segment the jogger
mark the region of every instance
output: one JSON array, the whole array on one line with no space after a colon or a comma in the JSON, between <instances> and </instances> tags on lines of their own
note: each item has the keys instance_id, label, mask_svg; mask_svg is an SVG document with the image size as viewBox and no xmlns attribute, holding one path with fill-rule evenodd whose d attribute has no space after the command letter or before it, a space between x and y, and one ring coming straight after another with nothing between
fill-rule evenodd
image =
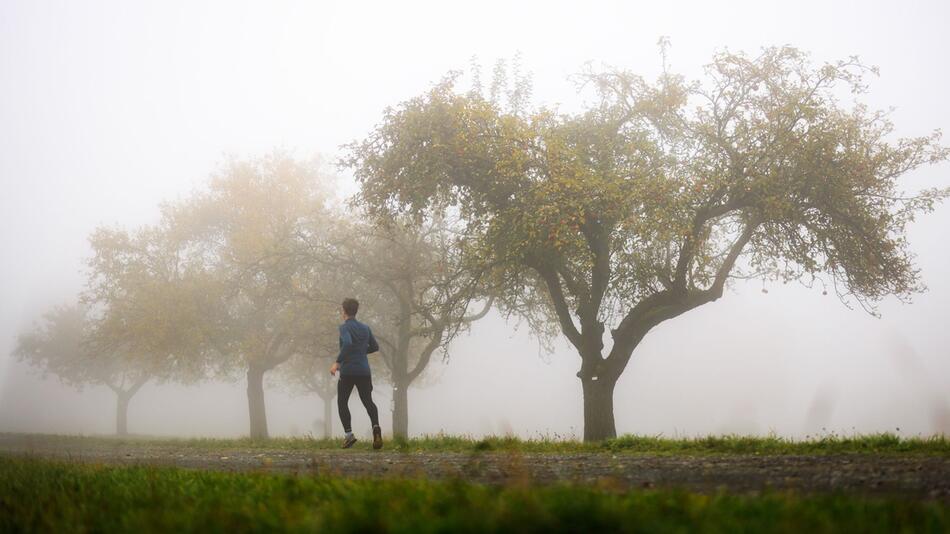
<instances>
[{"instance_id":1,"label":"jogger","mask_svg":"<svg viewBox=\"0 0 950 534\"><path fill-rule=\"evenodd\" d=\"M378 410L372 399L372 379L367 354L377 352L380 348L369 327L355 319L360 304L356 299L348 298L343 300L341 312L344 322L339 328L340 352L335 362L330 368L330 373L334 376L338 370L341 375L338 384L338 407L340 418L346 434L342 448L349 448L357 441L351 429L351 416L348 406L349 398L353 388L357 388L361 400L370 418L373 428L373 446L375 450L382 447L382 437L378 419Z\"/></svg>"}]
</instances>

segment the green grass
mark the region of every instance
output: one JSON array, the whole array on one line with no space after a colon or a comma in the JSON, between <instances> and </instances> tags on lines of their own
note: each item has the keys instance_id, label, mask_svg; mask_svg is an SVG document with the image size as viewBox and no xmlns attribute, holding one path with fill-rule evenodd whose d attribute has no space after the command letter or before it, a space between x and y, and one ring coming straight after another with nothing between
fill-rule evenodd
<instances>
[{"instance_id":1,"label":"green grass","mask_svg":"<svg viewBox=\"0 0 950 534\"><path fill-rule=\"evenodd\" d=\"M715 454L804 455L821 454L912 454L936 456L950 456L950 440L943 436L909 438L886 434L846 436L832 434L813 439L798 441L781 437L713 436L684 439L627 435L601 442L587 443L576 441L545 438L529 440L507 437L477 438L441 435L386 442L387 449L408 452L468 452L489 451L535 453L635 453L665 455L687 454L692 455ZM251 449L313 450L339 448L339 440L319 440L307 438L276 438L265 440L235 439L189 439L134 437L124 438L110 437L36 436L37 441L84 440L90 443L137 446L151 445L190 448L202 450ZM356 449L370 449L369 439L357 442Z\"/></svg>"},{"instance_id":2,"label":"green grass","mask_svg":"<svg viewBox=\"0 0 950 534\"><path fill-rule=\"evenodd\" d=\"M353 480L321 477L195 471L171 468L90 466L31 459L0 458L0 532L259 532L282 531L356 532L472 532L495 531L536 532L618 531L639 532L901 532L947 532L950 528L950 508L946 504L837 495L804 496L787 493L768 493L761 495L698 494L681 491L635 491L622 493L582 486L490 487L458 481L436 482L418 479Z\"/></svg>"}]
</instances>

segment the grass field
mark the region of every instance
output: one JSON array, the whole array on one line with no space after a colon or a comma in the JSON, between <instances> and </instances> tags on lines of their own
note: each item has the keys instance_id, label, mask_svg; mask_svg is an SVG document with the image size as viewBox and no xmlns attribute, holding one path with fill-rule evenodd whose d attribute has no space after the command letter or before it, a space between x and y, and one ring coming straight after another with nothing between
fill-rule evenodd
<instances>
[{"instance_id":1,"label":"grass field","mask_svg":"<svg viewBox=\"0 0 950 534\"><path fill-rule=\"evenodd\" d=\"M219 532L318 531L325 532L467 532L500 531L535 532L763 532L950 532L950 507L941 503L835 495L802 496L788 493L766 493L758 495L700 494L670 490L617 492L593 487L563 485L490 487L459 481L436 482L417 479L352 479L248 473L230 473L147 467L109 467L0 457L0 532Z\"/></svg>"},{"instance_id":2,"label":"grass field","mask_svg":"<svg viewBox=\"0 0 950 534\"><path fill-rule=\"evenodd\" d=\"M807 440L794 440L778 437L720 436L683 439L627 435L601 442L587 443L576 441L543 438L528 440L506 437L473 438L441 435L386 442L388 450L440 452L514 451L529 453L594 453L599 452L665 454L675 455L730 454L795 455L868 453L869 454L910 454L950 456L950 440L943 436L909 438L887 433L871 435L843 436L834 434ZM151 444L214 450L234 448L245 449L259 448L296 450L319 449L337 449L341 443L338 439L276 438L265 440L235 439L183 439L140 437L119 438L115 437L83 438L68 436L43 436L45 440L64 439L102 440L106 443L120 445ZM356 449L370 449L369 440L363 440L356 445Z\"/></svg>"}]
</instances>

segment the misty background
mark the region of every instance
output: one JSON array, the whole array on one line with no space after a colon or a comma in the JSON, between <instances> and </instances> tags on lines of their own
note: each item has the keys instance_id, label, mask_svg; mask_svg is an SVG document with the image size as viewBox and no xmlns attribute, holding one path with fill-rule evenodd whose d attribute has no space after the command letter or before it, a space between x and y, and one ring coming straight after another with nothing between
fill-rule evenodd
<instances>
[{"instance_id":1,"label":"misty background","mask_svg":"<svg viewBox=\"0 0 950 534\"><path fill-rule=\"evenodd\" d=\"M132 228L158 220L160 202L187 196L227 155L256 156L279 147L301 157L319 153L332 163L340 145L365 136L387 108L423 92L451 69L466 69L474 55L488 73L496 59L521 54L522 67L532 73L535 103L558 104L564 112L580 109L582 101L568 77L588 61L630 69L652 79L662 70L657 38L670 36L670 70L696 79L717 49L754 53L764 46L789 44L810 52L816 64L855 55L881 69L864 100L876 109L892 107L897 136L915 136L950 127L947 97L950 6L944 2L694 2L480 3L252 2L66 2L5 0L0 11L0 432L112 433L115 419L113 394L106 388L69 389L9 358L17 337L52 306L71 300L83 287L88 233L101 224ZM950 282L950 257L944 236L950 225L950 206L943 205L909 226L909 239L928 290L906 305L891 298L880 303L880 319L797 284L738 283L722 299L655 328L636 351L615 392L617 432L673 436L730 433L787 435L890 431L905 435L950 433ZM516 434L520 436L581 437L582 411L578 355L562 338L545 354L529 333L493 312L450 346L448 361L432 363L421 386L411 389L410 433ZM231 384L208 382L193 387L147 384L130 404L129 432L142 434L234 437L248 432L244 381ZM272 436L310 433L322 410L318 396L290 396L273 375L267 381L267 415ZM903 183L908 190L950 185L950 169L945 163L911 173ZM378 382L375 392L385 430L389 428L389 386ZM352 402L356 431L368 428L367 416ZM337 172L344 192L356 191L349 175Z\"/></svg>"}]
</instances>

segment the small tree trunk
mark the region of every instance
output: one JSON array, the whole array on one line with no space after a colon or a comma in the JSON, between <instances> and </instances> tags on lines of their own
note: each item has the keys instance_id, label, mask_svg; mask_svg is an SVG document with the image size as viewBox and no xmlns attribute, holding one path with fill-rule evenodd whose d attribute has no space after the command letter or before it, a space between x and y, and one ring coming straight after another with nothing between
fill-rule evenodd
<instances>
[{"instance_id":1,"label":"small tree trunk","mask_svg":"<svg viewBox=\"0 0 950 534\"><path fill-rule=\"evenodd\" d=\"M588 377L582 379L584 402L584 442L597 441L616 437L616 432L613 408L613 393L616 379L608 377L598 377L594 379Z\"/></svg>"},{"instance_id":2,"label":"small tree trunk","mask_svg":"<svg viewBox=\"0 0 950 534\"><path fill-rule=\"evenodd\" d=\"M393 436L399 438L408 438L408 386L407 381L402 381L394 380L393 391Z\"/></svg>"},{"instance_id":3,"label":"small tree trunk","mask_svg":"<svg viewBox=\"0 0 950 534\"><path fill-rule=\"evenodd\" d=\"M324 413L324 438L332 438L332 403L334 396L322 397Z\"/></svg>"},{"instance_id":4,"label":"small tree trunk","mask_svg":"<svg viewBox=\"0 0 950 534\"><path fill-rule=\"evenodd\" d=\"M263 385L264 369L254 365L248 366L247 377L247 394L249 411L250 435L251 439L267 439L268 435Z\"/></svg>"},{"instance_id":5,"label":"small tree trunk","mask_svg":"<svg viewBox=\"0 0 950 534\"><path fill-rule=\"evenodd\" d=\"M128 434L127 427L127 419L128 407L131 396L126 392L119 392L117 396L116 427L116 434L120 436L124 436Z\"/></svg>"}]
</instances>

